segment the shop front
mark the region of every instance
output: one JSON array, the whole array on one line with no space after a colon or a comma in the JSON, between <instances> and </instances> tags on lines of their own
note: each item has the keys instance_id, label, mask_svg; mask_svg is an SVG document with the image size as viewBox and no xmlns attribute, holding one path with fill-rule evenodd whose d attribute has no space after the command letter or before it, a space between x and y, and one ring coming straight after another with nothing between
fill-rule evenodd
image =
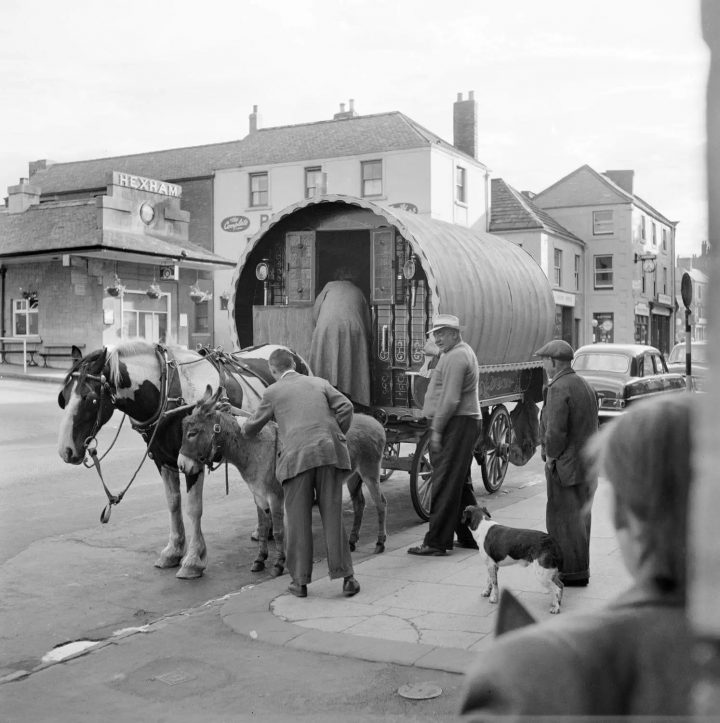
<instances>
[{"instance_id":1,"label":"shop front","mask_svg":"<svg viewBox=\"0 0 720 723\"><path fill-rule=\"evenodd\" d=\"M212 270L233 267L234 263L188 240L189 213L181 209L182 188L177 185L114 171L105 195L85 199L40 203L40 189L24 183L9 189L8 212L0 214L2 338L26 339L40 350L55 345L75 345L85 351L139 337L151 342L168 342L192 347L212 343ZM65 366L69 363L59 355L54 364Z\"/></svg>"}]
</instances>

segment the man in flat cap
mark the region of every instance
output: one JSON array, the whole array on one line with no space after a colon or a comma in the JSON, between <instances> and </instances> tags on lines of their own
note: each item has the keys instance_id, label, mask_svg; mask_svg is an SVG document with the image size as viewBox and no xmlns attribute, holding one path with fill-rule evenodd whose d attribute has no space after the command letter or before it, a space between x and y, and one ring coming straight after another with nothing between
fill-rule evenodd
<instances>
[{"instance_id":1,"label":"man in flat cap","mask_svg":"<svg viewBox=\"0 0 720 723\"><path fill-rule=\"evenodd\" d=\"M589 581L589 550L592 502L597 484L597 477L583 457L582 450L588 440L598 429L598 408L595 392L585 380L574 372L571 366L574 353L570 344L563 340L556 339L547 343L534 353L541 358L549 381L543 390L544 402L540 417L541 454L544 461L547 486L546 524L548 533L559 543L563 556L561 579L567 586L586 586Z\"/></svg>"},{"instance_id":2,"label":"man in flat cap","mask_svg":"<svg viewBox=\"0 0 720 723\"><path fill-rule=\"evenodd\" d=\"M458 317L450 314L439 314L433 318L431 332L441 355L436 367L432 371L423 409L424 416L430 419L431 439L430 450L433 467L431 507L428 531L422 545L409 548L408 554L427 556L440 556L453 549L455 532L459 546L477 548L477 544L466 524L459 521L464 506L477 504L470 479L470 471L474 448L481 431L481 418L478 395L478 363L474 350L462 340Z\"/></svg>"}]
</instances>

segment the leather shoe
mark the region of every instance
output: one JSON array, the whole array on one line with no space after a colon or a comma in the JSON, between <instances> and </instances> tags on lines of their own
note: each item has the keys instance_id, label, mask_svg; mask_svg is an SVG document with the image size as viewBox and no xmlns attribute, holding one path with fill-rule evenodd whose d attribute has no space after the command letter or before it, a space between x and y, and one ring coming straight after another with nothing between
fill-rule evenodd
<instances>
[{"instance_id":1,"label":"leather shoe","mask_svg":"<svg viewBox=\"0 0 720 723\"><path fill-rule=\"evenodd\" d=\"M423 544L422 546L412 547L407 550L408 554L416 555L421 556L446 556L446 551L431 547Z\"/></svg>"},{"instance_id":2,"label":"leather shoe","mask_svg":"<svg viewBox=\"0 0 720 723\"><path fill-rule=\"evenodd\" d=\"M589 578L579 579L568 579L570 580L560 578L564 587L586 587L589 583Z\"/></svg>"},{"instance_id":3,"label":"leather shoe","mask_svg":"<svg viewBox=\"0 0 720 723\"><path fill-rule=\"evenodd\" d=\"M456 540L454 543L454 547L466 549L470 549L477 550L479 549L476 542L474 539L467 541Z\"/></svg>"},{"instance_id":4,"label":"leather shoe","mask_svg":"<svg viewBox=\"0 0 720 723\"><path fill-rule=\"evenodd\" d=\"M291 582L286 590L296 597L303 598L307 597L307 586L303 585L293 582Z\"/></svg>"},{"instance_id":5,"label":"leather shoe","mask_svg":"<svg viewBox=\"0 0 720 723\"><path fill-rule=\"evenodd\" d=\"M360 585L354 577L350 576L350 577L344 579L343 586L343 596L350 597L356 595L360 590Z\"/></svg>"}]
</instances>

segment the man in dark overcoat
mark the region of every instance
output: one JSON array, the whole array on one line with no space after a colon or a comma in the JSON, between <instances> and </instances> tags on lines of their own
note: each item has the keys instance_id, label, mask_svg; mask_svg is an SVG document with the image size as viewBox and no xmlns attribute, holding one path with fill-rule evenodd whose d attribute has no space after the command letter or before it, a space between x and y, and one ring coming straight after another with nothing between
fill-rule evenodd
<instances>
[{"instance_id":1,"label":"man in dark overcoat","mask_svg":"<svg viewBox=\"0 0 720 723\"><path fill-rule=\"evenodd\" d=\"M547 486L546 524L548 533L559 543L563 556L561 579L566 586L586 586L589 581L589 551L592 503L597 485L597 477L583 457L582 450L588 440L598 430L598 409L596 395L591 386L571 368L574 352L566 341L556 339L545 344L535 354L543 359L543 365L549 380L543 391L544 402L540 419L541 454L544 461Z\"/></svg>"}]
</instances>

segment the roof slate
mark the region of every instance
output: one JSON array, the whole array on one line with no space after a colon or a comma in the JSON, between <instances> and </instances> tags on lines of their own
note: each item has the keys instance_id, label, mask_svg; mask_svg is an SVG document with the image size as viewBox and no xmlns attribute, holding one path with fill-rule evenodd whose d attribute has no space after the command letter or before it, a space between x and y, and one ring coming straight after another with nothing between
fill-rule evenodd
<instances>
[{"instance_id":1,"label":"roof slate","mask_svg":"<svg viewBox=\"0 0 720 723\"><path fill-rule=\"evenodd\" d=\"M54 164L34 174L30 182L41 187L43 195L101 189L107 185L110 172L115 170L173 182L209 176L216 170L246 166L258 166L289 162L389 152L437 145L448 150L466 155L400 112L394 111L388 113L260 129L240 140L222 143L82 161Z\"/></svg>"},{"instance_id":2,"label":"roof slate","mask_svg":"<svg viewBox=\"0 0 720 723\"><path fill-rule=\"evenodd\" d=\"M498 233L505 231L513 231L539 229L585 244L582 240L564 227L545 211L536 206L531 200L513 188L502 179L491 179L491 210L490 233Z\"/></svg>"},{"instance_id":3,"label":"roof slate","mask_svg":"<svg viewBox=\"0 0 720 723\"><path fill-rule=\"evenodd\" d=\"M98 214L95 199L77 201L54 202L31 206L25 213L0 213L0 259L19 256L30 256L52 252L59 253L82 250L116 250L132 251L150 256L160 256L176 258L182 256L185 260L234 266L235 262L218 255L190 242L179 243L147 235L106 232L104 236L98 225Z\"/></svg>"}]
</instances>

